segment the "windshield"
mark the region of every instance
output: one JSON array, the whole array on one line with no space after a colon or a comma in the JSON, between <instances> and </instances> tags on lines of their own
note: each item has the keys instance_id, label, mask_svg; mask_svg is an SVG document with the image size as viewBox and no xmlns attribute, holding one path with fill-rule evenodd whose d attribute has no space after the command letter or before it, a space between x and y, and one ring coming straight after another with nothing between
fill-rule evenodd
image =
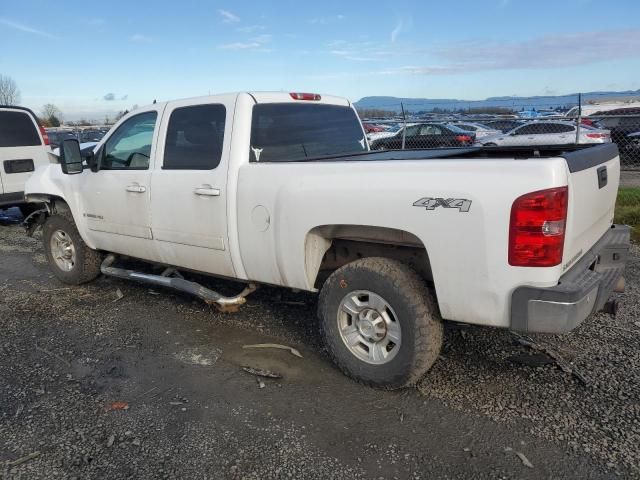
<instances>
[{"instance_id":1,"label":"windshield","mask_svg":"<svg viewBox=\"0 0 640 480\"><path fill-rule=\"evenodd\" d=\"M368 149L360 121L352 108L333 105L284 103L282 104L257 104L253 108L250 161L271 162L281 162L302 160L315 157L363 152Z\"/></svg>"}]
</instances>

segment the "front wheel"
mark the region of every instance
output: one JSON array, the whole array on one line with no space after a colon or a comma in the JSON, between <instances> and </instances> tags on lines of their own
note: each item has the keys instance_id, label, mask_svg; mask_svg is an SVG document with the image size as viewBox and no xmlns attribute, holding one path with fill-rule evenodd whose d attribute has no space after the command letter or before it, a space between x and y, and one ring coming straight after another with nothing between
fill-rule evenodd
<instances>
[{"instance_id":1,"label":"front wheel","mask_svg":"<svg viewBox=\"0 0 640 480\"><path fill-rule=\"evenodd\" d=\"M364 384L389 389L395 389L415 384L429 369L438 357L442 345L443 327L434 298L423 281L414 270L398 261L382 258L365 258L343 266L330 276L321 290L319 302L319 314L322 336L330 356L343 372Z\"/></svg>"},{"instance_id":2,"label":"front wheel","mask_svg":"<svg viewBox=\"0 0 640 480\"><path fill-rule=\"evenodd\" d=\"M43 227L43 243L47 259L55 276L64 283L74 285L85 283L95 279L100 273L100 267L102 259L100 253L88 247L83 240L79 233L71 215L65 213L48 217Z\"/></svg>"}]
</instances>

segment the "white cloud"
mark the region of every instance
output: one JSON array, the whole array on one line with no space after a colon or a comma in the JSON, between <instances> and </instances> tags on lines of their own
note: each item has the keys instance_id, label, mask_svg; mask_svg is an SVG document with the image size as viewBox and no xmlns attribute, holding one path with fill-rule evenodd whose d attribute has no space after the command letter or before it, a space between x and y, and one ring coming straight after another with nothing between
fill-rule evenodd
<instances>
[{"instance_id":1,"label":"white cloud","mask_svg":"<svg viewBox=\"0 0 640 480\"><path fill-rule=\"evenodd\" d=\"M263 34L256 37L252 38L245 42L236 42L219 45L217 48L221 50L258 50L264 52L270 52L270 49L265 48L265 45L272 41L273 35L269 34Z\"/></svg>"},{"instance_id":2,"label":"white cloud","mask_svg":"<svg viewBox=\"0 0 640 480\"><path fill-rule=\"evenodd\" d=\"M325 17L319 17L311 19L310 22L311 24L324 25L338 21L342 21L346 18L345 15L339 14L337 14L337 15Z\"/></svg>"},{"instance_id":3,"label":"white cloud","mask_svg":"<svg viewBox=\"0 0 640 480\"><path fill-rule=\"evenodd\" d=\"M262 34L250 40L254 42L262 44L267 43L271 41L273 37L273 35L269 34Z\"/></svg>"},{"instance_id":4,"label":"white cloud","mask_svg":"<svg viewBox=\"0 0 640 480\"><path fill-rule=\"evenodd\" d=\"M236 23L240 21L240 19L238 16L227 10L221 9L219 9L218 12L223 18L223 23Z\"/></svg>"},{"instance_id":5,"label":"white cloud","mask_svg":"<svg viewBox=\"0 0 640 480\"><path fill-rule=\"evenodd\" d=\"M49 38L57 38L57 37L47 32L33 28L18 22L16 22L6 18L0 18L0 24L13 29L19 31Z\"/></svg>"},{"instance_id":6,"label":"white cloud","mask_svg":"<svg viewBox=\"0 0 640 480\"><path fill-rule=\"evenodd\" d=\"M130 37L131 41L139 43L151 43L152 41L151 37L146 36L142 34L136 33Z\"/></svg>"},{"instance_id":7,"label":"white cloud","mask_svg":"<svg viewBox=\"0 0 640 480\"><path fill-rule=\"evenodd\" d=\"M264 30L266 26L260 25L249 25L251 26L246 26L237 28L237 31L241 33L253 33Z\"/></svg>"},{"instance_id":8,"label":"white cloud","mask_svg":"<svg viewBox=\"0 0 640 480\"><path fill-rule=\"evenodd\" d=\"M534 69L557 68L591 64L602 61L640 57L640 29L615 31L550 34L523 41L496 41L478 40L470 42L462 42L438 47L431 52L442 61L435 64L406 66L399 69L400 72L425 75L452 74L479 71L509 69Z\"/></svg>"},{"instance_id":9,"label":"white cloud","mask_svg":"<svg viewBox=\"0 0 640 480\"><path fill-rule=\"evenodd\" d=\"M233 43L223 44L218 46L218 49L225 50L239 50L256 49L262 46L259 42L235 42Z\"/></svg>"},{"instance_id":10,"label":"white cloud","mask_svg":"<svg viewBox=\"0 0 640 480\"><path fill-rule=\"evenodd\" d=\"M381 50L378 43L369 41L350 43L343 40L334 40L328 43L329 48L328 52L329 54L343 58L347 60L358 62L371 62L380 61L391 55L395 55L393 51L387 50Z\"/></svg>"},{"instance_id":11,"label":"white cloud","mask_svg":"<svg viewBox=\"0 0 640 480\"><path fill-rule=\"evenodd\" d=\"M403 31L404 27L404 24L403 19L399 19L396 24L395 28L392 31L390 35L391 43L395 43L399 34Z\"/></svg>"}]
</instances>

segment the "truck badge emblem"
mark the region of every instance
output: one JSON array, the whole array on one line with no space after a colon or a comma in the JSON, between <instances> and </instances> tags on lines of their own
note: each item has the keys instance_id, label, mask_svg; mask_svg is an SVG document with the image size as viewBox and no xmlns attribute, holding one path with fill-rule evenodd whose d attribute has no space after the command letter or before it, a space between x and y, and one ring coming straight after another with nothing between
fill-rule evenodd
<instances>
[{"instance_id":1,"label":"truck badge emblem","mask_svg":"<svg viewBox=\"0 0 640 480\"><path fill-rule=\"evenodd\" d=\"M473 201L467 199L439 198L426 197L420 199L413 203L413 206L418 207L422 207L428 210L434 210L438 207L457 209L461 212L469 212L472 202Z\"/></svg>"}]
</instances>

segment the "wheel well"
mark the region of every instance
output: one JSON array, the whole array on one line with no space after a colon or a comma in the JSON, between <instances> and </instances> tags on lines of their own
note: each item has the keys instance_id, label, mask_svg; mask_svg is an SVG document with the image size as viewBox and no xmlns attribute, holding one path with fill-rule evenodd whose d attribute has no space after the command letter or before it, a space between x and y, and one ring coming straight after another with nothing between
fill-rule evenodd
<instances>
[{"instance_id":1,"label":"wheel well","mask_svg":"<svg viewBox=\"0 0 640 480\"><path fill-rule=\"evenodd\" d=\"M57 209L66 210L70 211L70 207L64 199L58 196L49 194L30 194L26 196L26 197L29 202L43 203L47 205L49 210L49 213L53 212Z\"/></svg>"},{"instance_id":2,"label":"wheel well","mask_svg":"<svg viewBox=\"0 0 640 480\"><path fill-rule=\"evenodd\" d=\"M405 231L383 227L352 225L332 225L314 228L308 235L306 247L306 262L309 281L316 288L320 288L333 271L353 261L368 257L380 257L398 260L410 266L426 281L431 283L433 279L427 249L417 236Z\"/></svg>"}]
</instances>

